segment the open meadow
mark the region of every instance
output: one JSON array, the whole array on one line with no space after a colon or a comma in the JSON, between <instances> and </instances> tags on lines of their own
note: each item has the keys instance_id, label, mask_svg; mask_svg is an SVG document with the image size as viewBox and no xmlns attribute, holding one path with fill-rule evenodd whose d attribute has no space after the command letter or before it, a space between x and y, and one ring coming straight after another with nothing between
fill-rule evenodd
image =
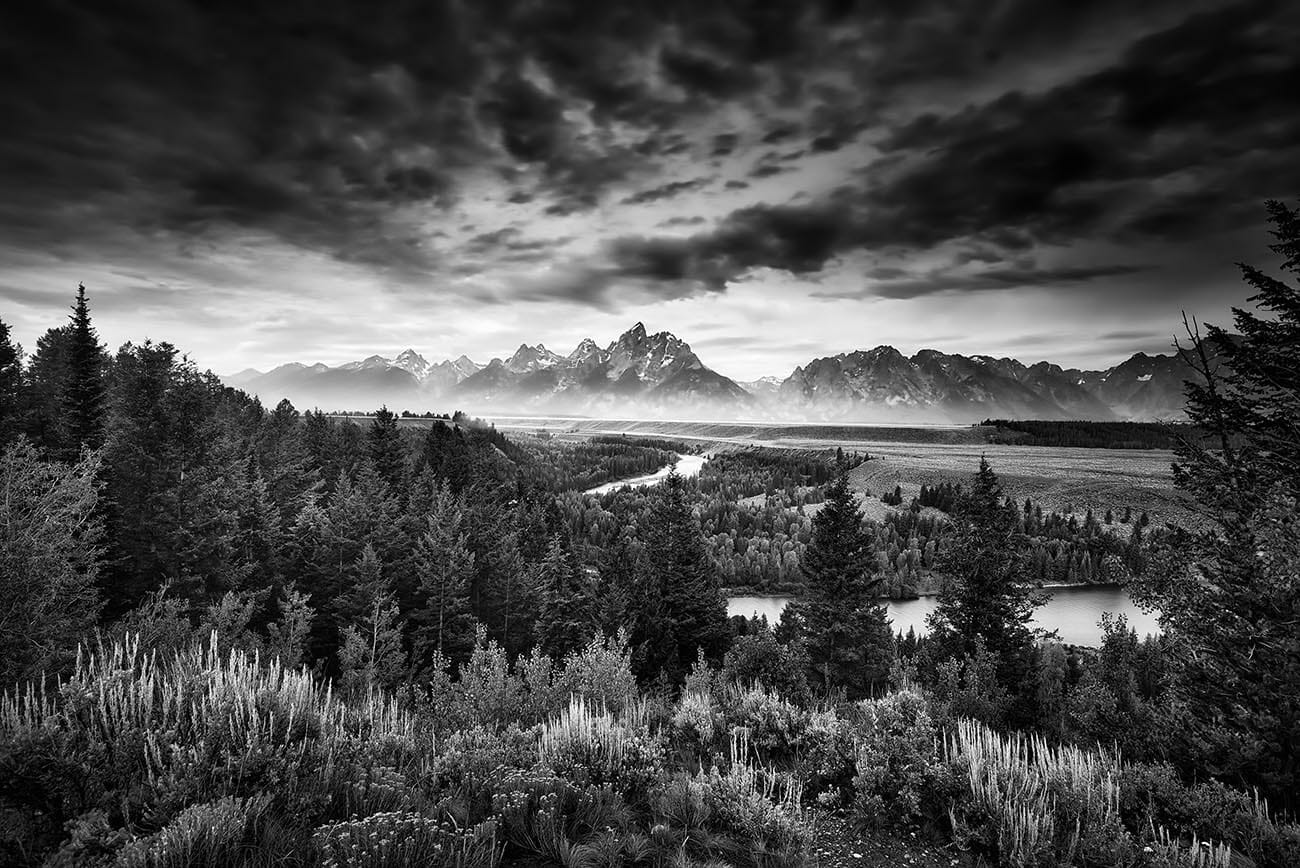
<instances>
[{"instance_id":1,"label":"open meadow","mask_svg":"<svg viewBox=\"0 0 1300 868\"><path fill-rule=\"evenodd\" d=\"M861 425L686 422L521 417L493 419L497 428L508 432L545 431L550 437L580 439L603 434L666 437L691 443L713 452L756 446L796 450L834 448L867 453L872 459L854 470L850 481L855 490L876 496L900 486L906 503L919 493L921 485L969 481L983 455L998 474L1008 495L1020 500L1029 498L1046 510L1082 516L1091 508L1100 518L1109 509L1119 516L1128 506L1135 517L1145 511L1153 524L1175 523L1187 526L1199 523L1185 496L1174 488L1170 468L1175 456L1169 450L1025 446L989 443L983 426L900 427ZM863 506L872 513L872 499Z\"/></svg>"}]
</instances>

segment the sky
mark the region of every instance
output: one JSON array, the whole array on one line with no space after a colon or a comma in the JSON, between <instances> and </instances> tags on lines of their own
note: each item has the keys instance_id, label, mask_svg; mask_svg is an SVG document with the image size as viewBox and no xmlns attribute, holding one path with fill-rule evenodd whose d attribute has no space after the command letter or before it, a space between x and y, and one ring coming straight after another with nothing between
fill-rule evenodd
<instances>
[{"instance_id":1,"label":"sky","mask_svg":"<svg viewBox=\"0 0 1300 868\"><path fill-rule=\"evenodd\" d=\"M433 0L198 3L189 0L6 3L0 17L0 314L29 352L45 329L60 324L82 281L101 337L113 349L124 341L167 340L219 374L295 361L335 363L412 347L433 361L464 354L483 362L537 341L565 354L587 335L604 345L636 322L683 337L708 366L739 380L785 374L814 358L888 343L909 354L923 347L1103 368L1138 352L1168 352L1182 312L1222 324L1247 295L1233 262L1272 265L1262 201L1300 195L1300 4L1283 2L1008 0L824 0Z\"/></svg>"}]
</instances>

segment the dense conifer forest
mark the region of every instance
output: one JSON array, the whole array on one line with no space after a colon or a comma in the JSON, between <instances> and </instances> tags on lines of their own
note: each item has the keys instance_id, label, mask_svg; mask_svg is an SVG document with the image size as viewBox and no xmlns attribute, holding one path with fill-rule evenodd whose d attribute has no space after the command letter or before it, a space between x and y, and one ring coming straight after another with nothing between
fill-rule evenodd
<instances>
[{"instance_id":1,"label":"dense conifer forest","mask_svg":"<svg viewBox=\"0 0 1300 868\"><path fill-rule=\"evenodd\" d=\"M962 485L928 484L911 504L885 491L897 508L870 522L849 480L867 454L770 450L718 450L697 477L589 496L587 488L668 466L683 445L606 436L582 442L505 435L462 414L405 425L385 407L360 424L282 402L271 408L223 384L164 341L103 348L93 325L93 295L79 287L69 316L26 353L0 331L0 863L19 865L805 866L833 816L861 835L921 836L964 865L1300 865L1300 512L1300 294L1295 285L1243 265L1256 309L1236 311L1233 327L1189 335L1188 415L1204 436L1177 440L1174 479L1207 517L1205 529L1153 528L1139 515L1059 516L1017 497L982 460ZM1117 582L1162 613L1162 634L1141 638L1121 619L1106 619L1099 648L1068 647L1029 626L1047 584ZM797 592L778 625L727 616L724 587ZM884 597L937 592L927 634L898 636L887 619ZM1269 209L1288 280L1300 272L1300 215L1275 202Z\"/></svg>"},{"instance_id":2,"label":"dense conifer forest","mask_svg":"<svg viewBox=\"0 0 1300 868\"><path fill-rule=\"evenodd\" d=\"M1201 435L1200 430L1188 424L1129 422L1053 421L992 419L981 422L981 426L995 429L987 435L989 442L1039 446L1130 449L1173 449L1183 440Z\"/></svg>"}]
</instances>

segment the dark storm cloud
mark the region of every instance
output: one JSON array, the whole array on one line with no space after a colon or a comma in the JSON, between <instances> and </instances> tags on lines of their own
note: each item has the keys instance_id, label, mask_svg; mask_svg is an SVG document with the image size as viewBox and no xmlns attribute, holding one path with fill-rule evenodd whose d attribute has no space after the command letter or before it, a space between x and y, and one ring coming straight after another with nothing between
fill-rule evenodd
<instances>
[{"instance_id":1,"label":"dark storm cloud","mask_svg":"<svg viewBox=\"0 0 1300 868\"><path fill-rule=\"evenodd\" d=\"M1119 2L920 0L914 3L640 0L509 0L216 4L185 0L110 0L97 4L32 3L0 13L0 230L11 243L61 256L159 237L215 243L263 236L379 270L486 272L492 262L555 262L557 275L522 288L521 295L605 306L624 289L664 297L719 290L751 270L768 267L810 277L859 250L905 255L942 247L949 267L876 278L876 292L903 299L940 291L1086 284L1141 275L1128 263L1024 267L1039 247L1099 240L1130 245L1182 240L1258 222L1258 200L1300 191L1300 65L1296 6L1281 2ZM595 236L591 263L569 263L563 242L524 237L512 224L539 216L585 222ZM464 245L434 243L444 218L483 227ZM662 226L705 225L691 238L637 235L655 220ZM683 164L701 159L727 180L720 190ZM702 210L690 218L666 217L675 196ZM489 201L503 213L458 213ZM747 208L725 213L741 189ZM617 225L622 205L634 217Z\"/></svg>"},{"instance_id":2,"label":"dark storm cloud","mask_svg":"<svg viewBox=\"0 0 1300 868\"><path fill-rule=\"evenodd\" d=\"M1138 41L1111 67L1038 94L1014 92L950 116L926 115L893 132L879 147L908 157L898 172L864 192L878 223L891 225L891 240L916 247L1006 229L1021 229L1040 241L1066 241L1095 234L1181 238L1194 231L1229 226L1247 210L1258 211L1260 199L1300 190L1300 164L1295 160L1300 134L1296 93L1300 93L1300 60L1292 50L1300 27L1294 6L1254 1L1195 16L1172 28ZM1195 192L1158 193L1152 183L1166 177L1196 186Z\"/></svg>"},{"instance_id":3,"label":"dark storm cloud","mask_svg":"<svg viewBox=\"0 0 1300 868\"><path fill-rule=\"evenodd\" d=\"M611 244L610 253L619 273L628 276L672 282L688 281L713 291L723 290L727 282L753 267L762 266L783 269L798 274L816 272L839 250L847 246L845 233L851 228L844 209L834 202L817 206L756 206L735 211L710 232L684 239L631 237L619 239Z\"/></svg>"},{"instance_id":4,"label":"dark storm cloud","mask_svg":"<svg viewBox=\"0 0 1300 868\"><path fill-rule=\"evenodd\" d=\"M1135 275L1150 270L1151 266L1122 264L1090 267L1037 267L1031 264L1018 266L994 268L968 273L955 273L941 269L914 275L902 269L877 268L867 274L875 281L858 292L814 292L813 296L831 298L878 297L894 299L910 299L942 292L972 292L1014 289L1037 289L1070 286Z\"/></svg>"},{"instance_id":5,"label":"dark storm cloud","mask_svg":"<svg viewBox=\"0 0 1300 868\"><path fill-rule=\"evenodd\" d=\"M627 273L696 280L712 289L754 267L767 266L806 275L851 249L924 250L955 241L966 245L957 262L999 263L1039 244L1069 245L1083 241L1177 240L1259 221L1261 199L1300 191L1300 57L1292 50L1300 30L1296 6L1252 1L1200 14L1135 42L1111 66L1038 93L1015 91L951 114L926 114L888 133L877 146L889 156L830 197L797 205L760 207L733 214L708 233L662 245L654 239L623 240L617 260ZM971 290L1078 283L1131 275L1147 266L1106 265L1052 270L1001 268L887 284L876 291L900 298L953 289ZM775 162L759 162L751 177L777 173ZM783 138L786 128L779 127L766 138Z\"/></svg>"},{"instance_id":6,"label":"dark storm cloud","mask_svg":"<svg viewBox=\"0 0 1300 868\"><path fill-rule=\"evenodd\" d=\"M622 204L643 204L675 197L681 193L696 190L706 186L711 182L709 178L697 178L686 181L674 181L652 188L640 191L621 200Z\"/></svg>"},{"instance_id":7,"label":"dark storm cloud","mask_svg":"<svg viewBox=\"0 0 1300 868\"><path fill-rule=\"evenodd\" d=\"M373 260L420 244L410 227L389 221L392 207L454 205L462 172L499 158L541 168L540 194L552 198L551 213L569 214L593 207L612 189L663 155L690 149L688 141L670 138L683 107L652 92L634 57L651 55L690 101L735 98L759 85L754 65L781 56L803 12L750 14L745 9L689 14L684 25L675 4L555 2L435 2L242 5L139 0L96 4L32 4L7 8L0 26L0 118L8 133L0 143L0 177L11 205L0 218L32 239L60 236L61 226L42 225L45 211L76 200L84 212L150 230L197 234L221 226L259 229L295 244L364 259L359 242L385 235ZM598 122L620 118L643 130L648 150L576 127L569 111L589 105ZM523 189L512 197L517 204L540 191Z\"/></svg>"},{"instance_id":8,"label":"dark storm cloud","mask_svg":"<svg viewBox=\"0 0 1300 868\"><path fill-rule=\"evenodd\" d=\"M713 145L712 156L718 157L730 155L735 149L739 139L738 135L734 133L726 133L716 135L713 140Z\"/></svg>"}]
</instances>

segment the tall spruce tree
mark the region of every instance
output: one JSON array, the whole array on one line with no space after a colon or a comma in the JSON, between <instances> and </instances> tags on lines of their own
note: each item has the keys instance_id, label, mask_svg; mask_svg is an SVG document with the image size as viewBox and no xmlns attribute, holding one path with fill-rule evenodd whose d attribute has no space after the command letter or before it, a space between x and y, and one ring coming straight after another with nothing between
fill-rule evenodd
<instances>
[{"instance_id":1,"label":"tall spruce tree","mask_svg":"<svg viewBox=\"0 0 1300 868\"><path fill-rule=\"evenodd\" d=\"M652 678L661 672L670 684L680 683L701 652L709 661L721 662L729 637L726 607L712 563L705 549L702 533L681 476L673 471L655 492L644 527L641 592L631 605L635 620L632 626L632 642L641 677Z\"/></svg>"},{"instance_id":2,"label":"tall spruce tree","mask_svg":"<svg viewBox=\"0 0 1300 868\"><path fill-rule=\"evenodd\" d=\"M61 398L66 457L73 460L82 448L96 448L103 443L104 429L104 403L103 350L91 322L84 285L79 284L70 324L70 337L67 359L67 378Z\"/></svg>"},{"instance_id":3,"label":"tall spruce tree","mask_svg":"<svg viewBox=\"0 0 1300 868\"><path fill-rule=\"evenodd\" d=\"M71 324L66 324L58 328L49 329L37 340L35 352L30 357L25 376L24 431L37 447L49 455L62 455L65 434L62 423L62 400L68 375L68 358L71 341Z\"/></svg>"},{"instance_id":4,"label":"tall spruce tree","mask_svg":"<svg viewBox=\"0 0 1300 868\"><path fill-rule=\"evenodd\" d=\"M594 589L574 562L571 553L559 533L551 537L545 558L534 567L533 583L538 589L542 603L536 627L538 642L544 652L559 660L589 643L597 630L599 618Z\"/></svg>"},{"instance_id":5,"label":"tall spruce tree","mask_svg":"<svg viewBox=\"0 0 1300 868\"><path fill-rule=\"evenodd\" d=\"M862 696L886 680L893 658L893 635L885 608L876 598L882 578L875 571L875 562L859 502L849 486L847 463L839 457L835 477L826 492L826 498L813 520L812 537L800 565L808 587L806 597L795 604L790 621L799 620L815 682L825 691L841 687L851 696Z\"/></svg>"},{"instance_id":6,"label":"tall spruce tree","mask_svg":"<svg viewBox=\"0 0 1300 868\"><path fill-rule=\"evenodd\" d=\"M938 657L960 658L975 653L978 639L996 661L998 680L1013 691L1022 687L1033 660L1034 636L1028 624L1039 601L1032 586L1022 580L1021 552L1024 548L1018 520L1018 507L1004 500L1001 482L983 456L971 486L958 499L953 509L954 529L937 566L949 577L939 594L935 610L929 615L930 646Z\"/></svg>"},{"instance_id":7,"label":"tall spruce tree","mask_svg":"<svg viewBox=\"0 0 1300 868\"><path fill-rule=\"evenodd\" d=\"M402 680L406 669L406 656L402 645L403 624L390 580L384 577L381 562L373 547L367 544L353 567L354 583L340 602L338 609L345 618L341 623L339 639L339 668L344 688L354 693L365 693L377 688L392 689Z\"/></svg>"},{"instance_id":8,"label":"tall spruce tree","mask_svg":"<svg viewBox=\"0 0 1300 868\"><path fill-rule=\"evenodd\" d=\"M366 447L368 456L379 474L388 484L395 495L404 489L405 473L405 453L396 415L384 405L376 413L366 435Z\"/></svg>"},{"instance_id":9,"label":"tall spruce tree","mask_svg":"<svg viewBox=\"0 0 1300 868\"><path fill-rule=\"evenodd\" d=\"M1157 606L1177 666L1175 688L1189 710L1177 753L1227 779L1261 787L1278 807L1293 810L1300 806L1300 573L1300 368L1300 296L1300 212L1272 200L1266 206L1286 281L1244 264L1239 265L1259 313L1233 308L1235 335L1211 325L1203 342L1192 327L1192 344L1181 351L1198 375L1186 385L1188 419L1209 436L1180 443L1174 473L1176 484L1193 497L1202 515L1204 529L1163 534L1155 543L1146 571L1134 584L1135 595Z\"/></svg>"},{"instance_id":10,"label":"tall spruce tree","mask_svg":"<svg viewBox=\"0 0 1300 868\"><path fill-rule=\"evenodd\" d=\"M456 663L467 658L474 645L474 627L470 607L470 587L474 577L475 563L464 527L464 514L459 498L452 494L444 479L434 484L422 534L418 537L414 566L418 584L416 596L418 603L412 617L417 626L415 637L416 661L422 663L435 652Z\"/></svg>"}]
</instances>

